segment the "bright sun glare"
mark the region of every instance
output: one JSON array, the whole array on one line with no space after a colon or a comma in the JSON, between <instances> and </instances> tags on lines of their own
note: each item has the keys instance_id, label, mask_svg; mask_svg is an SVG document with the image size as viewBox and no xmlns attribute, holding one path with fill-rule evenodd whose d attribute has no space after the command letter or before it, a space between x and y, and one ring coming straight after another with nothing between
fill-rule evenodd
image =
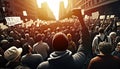
<instances>
[{"instance_id":1,"label":"bright sun glare","mask_svg":"<svg viewBox=\"0 0 120 69\"><path fill-rule=\"evenodd\" d=\"M65 8L67 8L68 2L68 0L53 0L55 1L51 0L37 0L38 7L41 8L41 3L46 2L47 2L54 15L57 21L58 19L59 21L59 5L61 1L63 1L65 6Z\"/></svg>"}]
</instances>

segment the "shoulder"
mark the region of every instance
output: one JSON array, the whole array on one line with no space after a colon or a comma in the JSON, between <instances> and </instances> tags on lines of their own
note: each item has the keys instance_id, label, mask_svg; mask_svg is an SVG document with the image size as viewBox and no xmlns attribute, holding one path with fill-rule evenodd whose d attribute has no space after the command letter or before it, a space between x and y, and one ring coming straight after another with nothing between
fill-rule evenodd
<instances>
[{"instance_id":1,"label":"shoulder","mask_svg":"<svg viewBox=\"0 0 120 69\"><path fill-rule=\"evenodd\" d=\"M96 39L97 41L98 37L100 37L100 35L96 35L94 38L95 41Z\"/></svg>"},{"instance_id":2,"label":"shoulder","mask_svg":"<svg viewBox=\"0 0 120 69\"><path fill-rule=\"evenodd\" d=\"M34 44L33 47L37 46L39 43L38 42Z\"/></svg>"},{"instance_id":3,"label":"shoulder","mask_svg":"<svg viewBox=\"0 0 120 69\"><path fill-rule=\"evenodd\" d=\"M47 48L50 46L45 42L43 42L43 46Z\"/></svg>"},{"instance_id":4,"label":"shoulder","mask_svg":"<svg viewBox=\"0 0 120 69\"><path fill-rule=\"evenodd\" d=\"M32 54L32 56L39 57L43 57L39 54Z\"/></svg>"},{"instance_id":5,"label":"shoulder","mask_svg":"<svg viewBox=\"0 0 120 69\"><path fill-rule=\"evenodd\" d=\"M40 63L37 68L38 69L48 69L49 67L49 62L47 61L43 61L45 62Z\"/></svg>"},{"instance_id":6,"label":"shoulder","mask_svg":"<svg viewBox=\"0 0 120 69\"><path fill-rule=\"evenodd\" d=\"M89 64L92 65L96 64L97 63L102 62L102 61L101 57L97 56L91 59Z\"/></svg>"},{"instance_id":7,"label":"shoulder","mask_svg":"<svg viewBox=\"0 0 120 69\"><path fill-rule=\"evenodd\" d=\"M72 56L75 62L79 62L83 63L85 61L86 57L86 55L82 52L78 52L73 55Z\"/></svg>"},{"instance_id":8,"label":"shoulder","mask_svg":"<svg viewBox=\"0 0 120 69\"><path fill-rule=\"evenodd\" d=\"M100 61L101 58L98 56L97 56L93 58L89 61L95 62Z\"/></svg>"},{"instance_id":9,"label":"shoulder","mask_svg":"<svg viewBox=\"0 0 120 69\"><path fill-rule=\"evenodd\" d=\"M49 45L45 42L42 43L47 46Z\"/></svg>"},{"instance_id":10,"label":"shoulder","mask_svg":"<svg viewBox=\"0 0 120 69\"><path fill-rule=\"evenodd\" d=\"M120 63L120 58L117 56L113 56L115 60L119 61Z\"/></svg>"},{"instance_id":11,"label":"shoulder","mask_svg":"<svg viewBox=\"0 0 120 69\"><path fill-rule=\"evenodd\" d=\"M25 59L26 57L26 55L23 55L21 58L21 60Z\"/></svg>"}]
</instances>

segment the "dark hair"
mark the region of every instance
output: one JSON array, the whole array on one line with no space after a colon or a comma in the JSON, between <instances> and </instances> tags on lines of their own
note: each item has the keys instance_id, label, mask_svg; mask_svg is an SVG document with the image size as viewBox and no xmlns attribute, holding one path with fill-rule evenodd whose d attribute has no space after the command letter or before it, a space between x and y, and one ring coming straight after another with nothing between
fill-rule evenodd
<instances>
[{"instance_id":1,"label":"dark hair","mask_svg":"<svg viewBox=\"0 0 120 69\"><path fill-rule=\"evenodd\" d=\"M13 37L9 37L8 40L9 42L13 42L14 40L14 38Z\"/></svg>"},{"instance_id":2,"label":"dark hair","mask_svg":"<svg viewBox=\"0 0 120 69\"><path fill-rule=\"evenodd\" d=\"M98 31L100 32L98 33L104 33L104 30L101 26Z\"/></svg>"},{"instance_id":3,"label":"dark hair","mask_svg":"<svg viewBox=\"0 0 120 69\"><path fill-rule=\"evenodd\" d=\"M36 39L37 43L38 42L42 40L42 35L41 34L37 34Z\"/></svg>"},{"instance_id":4,"label":"dark hair","mask_svg":"<svg viewBox=\"0 0 120 69\"><path fill-rule=\"evenodd\" d=\"M55 34L52 41L53 50L58 51L65 51L68 47L68 40L67 36L63 33L59 32L60 33Z\"/></svg>"},{"instance_id":5,"label":"dark hair","mask_svg":"<svg viewBox=\"0 0 120 69\"><path fill-rule=\"evenodd\" d=\"M27 43L26 42L23 46L23 50L24 54L29 53L30 47L28 46L31 46Z\"/></svg>"},{"instance_id":6,"label":"dark hair","mask_svg":"<svg viewBox=\"0 0 120 69\"><path fill-rule=\"evenodd\" d=\"M99 49L103 54L108 55L106 54L111 54L112 50L112 45L110 43L106 42L100 42L99 45Z\"/></svg>"}]
</instances>

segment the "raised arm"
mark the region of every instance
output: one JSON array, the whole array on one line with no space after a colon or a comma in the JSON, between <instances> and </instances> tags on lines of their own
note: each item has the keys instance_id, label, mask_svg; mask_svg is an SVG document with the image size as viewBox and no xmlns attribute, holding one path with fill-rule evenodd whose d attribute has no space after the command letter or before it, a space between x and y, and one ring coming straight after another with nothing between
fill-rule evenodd
<instances>
[{"instance_id":1,"label":"raised arm","mask_svg":"<svg viewBox=\"0 0 120 69\"><path fill-rule=\"evenodd\" d=\"M83 51L86 55L91 53L92 52L92 48L90 40L90 35L88 29L85 24L84 19L83 21L83 17L81 13L81 9L75 9L71 12L73 12L73 15L77 16L81 24L82 28L81 33L82 33L82 37L80 38L82 38L82 42L81 46L78 46L81 48L78 48L78 52L81 51Z\"/></svg>"}]
</instances>

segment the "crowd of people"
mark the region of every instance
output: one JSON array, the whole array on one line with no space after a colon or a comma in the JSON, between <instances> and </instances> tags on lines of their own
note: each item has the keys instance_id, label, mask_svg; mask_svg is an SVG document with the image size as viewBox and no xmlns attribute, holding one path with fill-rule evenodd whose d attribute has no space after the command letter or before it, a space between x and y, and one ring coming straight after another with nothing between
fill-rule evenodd
<instances>
[{"instance_id":1,"label":"crowd of people","mask_svg":"<svg viewBox=\"0 0 120 69\"><path fill-rule=\"evenodd\" d=\"M43 24L38 21L37 21L30 23L29 22L13 26L8 27L8 29L2 30L0 30L0 69L49 69L120 69L120 28L117 24L118 19L116 20L115 18L113 19L106 20L106 23L101 23L100 19L96 21L95 20L91 21L92 20L84 21L82 16L78 9L73 11L73 15L78 16L66 21L56 21L52 23L47 24L46 22Z\"/></svg>"}]
</instances>

